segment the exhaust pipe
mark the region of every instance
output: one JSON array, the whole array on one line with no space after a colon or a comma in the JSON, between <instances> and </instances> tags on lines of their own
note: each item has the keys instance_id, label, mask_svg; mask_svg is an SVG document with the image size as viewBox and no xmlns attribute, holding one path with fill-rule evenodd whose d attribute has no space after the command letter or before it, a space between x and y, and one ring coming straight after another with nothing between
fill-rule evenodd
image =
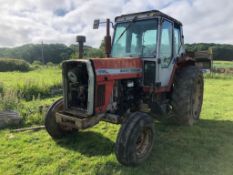
<instances>
[{"instance_id":1,"label":"exhaust pipe","mask_svg":"<svg viewBox=\"0 0 233 175\"><path fill-rule=\"evenodd\" d=\"M106 29L105 44L105 49L106 57L110 57L111 51L111 43L110 28L110 19L107 19L106 22Z\"/></svg>"},{"instance_id":2,"label":"exhaust pipe","mask_svg":"<svg viewBox=\"0 0 233 175\"><path fill-rule=\"evenodd\" d=\"M76 40L79 44L79 57L78 55L79 59L83 58L84 48L84 42L86 42L86 38L87 37L83 36L80 35L76 37Z\"/></svg>"}]
</instances>

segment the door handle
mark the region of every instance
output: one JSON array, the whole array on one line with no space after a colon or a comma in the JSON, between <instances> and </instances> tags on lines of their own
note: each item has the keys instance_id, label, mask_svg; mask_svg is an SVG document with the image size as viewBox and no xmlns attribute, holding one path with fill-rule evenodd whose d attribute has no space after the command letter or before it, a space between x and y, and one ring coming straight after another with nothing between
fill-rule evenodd
<instances>
[{"instance_id":1,"label":"door handle","mask_svg":"<svg viewBox=\"0 0 233 175\"><path fill-rule=\"evenodd\" d=\"M161 64L161 59L159 57L157 60L158 65L159 64Z\"/></svg>"}]
</instances>

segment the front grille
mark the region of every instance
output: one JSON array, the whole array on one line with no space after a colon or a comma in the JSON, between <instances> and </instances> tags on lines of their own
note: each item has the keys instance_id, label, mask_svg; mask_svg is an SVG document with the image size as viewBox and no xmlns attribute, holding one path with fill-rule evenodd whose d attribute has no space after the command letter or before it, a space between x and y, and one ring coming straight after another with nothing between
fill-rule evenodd
<instances>
[{"instance_id":1,"label":"front grille","mask_svg":"<svg viewBox=\"0 0 233 175\"><path fill-rule=\"evenodd\" d=\"M82 62L67 62L63 68L64 68L63 72L64 84L64 92L66 105L66 109L71 109L75 110L84 111L83 112L87 110L88 100L88 73L86 64Z\"/></svg>"}]
</instances>

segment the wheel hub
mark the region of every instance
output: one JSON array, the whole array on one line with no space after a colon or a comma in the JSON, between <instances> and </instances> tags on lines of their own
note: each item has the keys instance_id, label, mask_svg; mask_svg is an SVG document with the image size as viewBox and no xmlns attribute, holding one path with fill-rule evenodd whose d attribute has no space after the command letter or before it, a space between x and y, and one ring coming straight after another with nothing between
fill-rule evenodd
<instances>
[{"instance_id":1,"label":"wheel hub","mask_svg":"<svg viewBox=\"0 0 233 175\"><path fill-rule=\"evenodd\" d=\"M143 157L148 151L152 145L152 142L150 138L151 138L152 132L149 128L144 128L140 135L139 136L136 142L136 155L139 157Z\"/></svg>"}]
</instances>

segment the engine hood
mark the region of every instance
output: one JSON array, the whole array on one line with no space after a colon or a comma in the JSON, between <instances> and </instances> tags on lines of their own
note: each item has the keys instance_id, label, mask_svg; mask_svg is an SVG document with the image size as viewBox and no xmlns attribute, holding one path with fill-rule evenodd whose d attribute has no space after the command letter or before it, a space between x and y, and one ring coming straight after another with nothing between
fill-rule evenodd
<instances>
[{"instance_id":1,"label":"engine hood","mask_svg":"<svg viewBox=\"0 0 233 175\"><path fill-rule=\"evenodd\" d=\"M142 77L142 60L139 58L92 58L94 59L90 59L93 64L94 68L94 71L96 75L98 80L111 79L117 79L134 78L138 78Z\"/></svg>"}]
</instances>

